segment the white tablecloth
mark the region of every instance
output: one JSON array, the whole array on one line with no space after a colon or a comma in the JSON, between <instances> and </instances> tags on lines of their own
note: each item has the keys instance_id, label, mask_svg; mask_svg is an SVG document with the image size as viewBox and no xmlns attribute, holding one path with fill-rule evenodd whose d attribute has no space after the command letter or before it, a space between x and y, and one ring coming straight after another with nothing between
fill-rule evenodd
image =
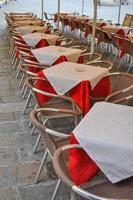
<instances>
[{"instance_id":1,"label":"white tablecloth","mask_svg":"<svg viewBox=\"0 0 133 200\"><path fill-rule=\"evenodd\" d=\"M27 45L34 47L36 46L41 39L46 39L49 45L55 45L57 40L59 37L60 36L49 34L40 33L36 32L36 33L27 34L22 36L23 40L25 41Z\"/></svg>"},{"instance_id":2,"label":"white tablecloth","mask_svg":"<svg viewBox=\"0 0 133 200\"><path fill-rule=\"evenodd\" d=\"M23 35L29 34L33 32L34 31L40 32L44 33L47 29L46 27L42 26L37 26L30 25L26 26L21 26L16 28L16 31Z\"/></svg>"},{"instance_id":3,"label":"white tablecloth","mask_svg":"<svg viewBox=\"0 0 133 200\"><path fill-rule=\"evenodd\" d=\"M130 27L122 26L108 25L107 26L103 26L102 29L110 33L116 33L120 30L123 30L126 36L128 34L131 28Z\"/></svg>"},{"instance_id":4,"label":"white tablecloth","mask_svg":"<svg viewBox=\"0 0 133 200\"><path fill-rule=\"evenodd\" d=\"M41 21L33 20L24 20L20 21L16 21L14 22L16 26L21 26L34 25L40 25L41 23Z\"/></svg>"},{"instance_id":5,"label":"white tablecloth","mask_svg":"<svg viewBox=\"0 0 133 200\"><path fill-rule=\"evenodd\" d=\"M18 21L27 20L35 20L35 17L30 16L26 15L28 16L19 16L15 17L17 16L12 17L14 21Z\"/></svg>"},{"instance_id":6,"label":"white tablecloth","mask_svg":"<svg viewBox=\"0 0 133 200\"><path fill-rule=\"evenodd\" d=\"M53 65L56 60L62 56L67 56L65 57L69 60L67 61L73 62L77 62L79 57L82 52L82 50L77 49L67 48L55 46L50 45L52 46L48 46L43 48L39 48L31 51L33 55L34 55L39 62L45 64L49 66Z\"/></svg>"},{"instance_id":7,"label":"white tablecloth","mask_svg":"<svg viewBox=\"0 0 133 200\"><path fill-rule=\"evenodd\" d=\"M82 81L87 80L89 81L92 89L94 88L104 75L108 73L108 70L104 68L99 67L89 66L82 64L73 63L69 62L65 62L61 63L52 67L48 68L44 70L44 73L46 77L52 86L59 95L63 95L70 90L75 86ZM81 68L85 71L80 72L75 69L79 68L77 69Z\"/></svg>"},{"instance_id":8,"label":"white tablecloth","mask_svg":"<svg viewBox=\"0 0 133 200\"><path fill-rule=\"evenodd\" d=\"M126 106L109 103L103 102L99 103L96 103L87 115L86 115L73 132L80 144L84 149L97 164L110 181L113 183L120 181L129 177L133 176L133 107Z\"/></svg>"}]
</instances>

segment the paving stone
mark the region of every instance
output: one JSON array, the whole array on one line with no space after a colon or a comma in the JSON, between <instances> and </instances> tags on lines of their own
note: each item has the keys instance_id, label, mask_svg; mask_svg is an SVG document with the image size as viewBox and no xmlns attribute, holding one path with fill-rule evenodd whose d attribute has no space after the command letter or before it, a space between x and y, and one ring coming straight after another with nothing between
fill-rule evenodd
<instances>
[{"instance_id":1,"label":"paving stone","mask_svg":"<svg viewBox=\"0 0 133 200\"><path fill-rule=\"evenodd\" d=\"M2 86L9 85L9 81L6 79L7 80L3 79L0 79L0 88Z\"/></svg>"},{"instance_id":2,"label":"paving stone","mask_svg":"<svg viewBox=\"0 0 133 200\"><path fill-rule=\"evenodd\" d=\"M1 98L1 102L4 103L8 103L11 102L9 103L22 102L23 101L24 103L24 101L21 96L15 96L11 95L13 96L2 96ZM19 114L20 116L20 111Z\"/></svg>"},{"instance_id":3,"label":"paving stone","mask_svg":"<svg viewBox=\"0 0 133 200\"><path fill-rule=\"evenodd\" d=\"M43 200L47 199L45 200L50 200L54 190L55 186L55 182L53 181L51 181L51 182L43 184L42 182L42 184L38 184L26 186L22 186L18 187L19 195L20 200ZM66 193L66 189L63 184L59 190L59 194L58 194L56 199L59 200L69 200L70 198L69 199L69 195L70 194Z\"/></svg>"},{"instance_id":4,"label":"paving stone","mask_svg":"<svg viewBox=\"0 0 133 200\"><path fill-rule=\"evenodd\" d=\"M11 133L7 133L7 131L4 131L5 129L4 127L2 132L1 130L0 135L0 146L1 148L8 147L16 147L17 150L18 147L18 143L17 145L18 137L18 133L13 132ZM11 132L10 130L9 132Z\"/></svg>"},{"instance_id":5,"label":"paving stone","mask_svg":"<svg viewBox=\"0 0 133 200\"><path fill-rule=\"evenodd\" d=\"M0 134L3 134L4 132L5 135L9 133L12 134L18 133L22 133L26 131L29 131L28 126L24 125L24 121L23 120L21 121L11 121L1 122L0 125Z\"/></svg>"},{"instance_id":6,"label":"paving stone","mask_svg":"<svg viewBox=\"0 0 133 200\"><path fill-rule=\"evenodd\" d=\"M20 200L42 200L46 199L49 200L51 196L54 189L54 186L56 186L52 183L48 184L44 184L46 185L40 184L38 184L26 186L22 186L18 187L19 195Z\"/></svg>"},{"instance_id":7,"label":"paving stone","mask_svg":"<svg viewBox=\"0 0 133 200\"><path fill-rule=\"evenodd\" d=\"M14 112L14 113L16 121L17 120L21 120L25 119L26 121L26 118L29 122L29 115L22 115L22 111L18 111ZM12 103L12 100L11 101ZM14 102L15 102L15 101L14 100ZM19 102L20 102L20 101L19 100Z\"/></svg>"},{"instance_id":8,"label":"paving stone","mask_svg":"<svg viewBox=\"0 0 133 200\"><path fill-rule=\"evenodd\" d=\"M13 113L0 113L0 122L7 121L11 121L15 120L15 114Z\"/></svg>"},{"instance_id":9,"label":"paving stone","mask_svg":"<svg viewBox=\"0 0 133 200\"><path fill-rule=\"evenodd\" d=\"M40 165L40 162L37 162L33 161L31 162L19 163L14 166L12 173L13 178L14 182L18 185L23 184L32 184L34 181L34 179L37 173L38 169ZM41 176L44 181L48 180L47 179L46 180L45 175L43 171L42 170Z\"/></svg>"},{"instance_id":10,"label":"paving stone","mask_svg":"<svg viewBox=\"0 0 133 200\"><path fill-rule=\"evenodd\" d=\"M15 95L16 92L12 90L0 90L0 97L6 96L10 96ZM0 75L1 77L1 73ZM3 76L3 75L2 74L2 76Z\"/></svg>"},{"instance_id":11,"label":"paving stone","mask_svg":"<svg viewBox=\"0 0 133 200\"><path fill-rule=\"evenodd\" d=\"M44 153L44 147L43 145L43 149L40 149L42 150L38 152L33 154L32 151L33 153L34 145L28 144L23 144L22 146L22 144L19 146L20 150L20 158L22 162L30 161L34 161L32 160L37 161L41 161L42 157Z\"/></svg>"},{"instance_id":12,"label":"paving stone","mask_svg":"<svg viewBox=\"0 0 133 200\"><path fill-rule=\"evenodd\" d=\"M6 91L10 89L9 83L8 85L4 85L0 86L0 92Z\"/></svg>"},{"instance_id":13,"label":"paving stone","mask_svg":"<svg viewBox=\"0 0 133 200\"><path fill-rule=\"evenodd\" d=\"M24 102L15 102L13 103L4 103L2 104L1 102L0 107L0 113L4 112L3 113L9 112L22 111L24 107Z\"/></svg>"},{"instance_id":14,"label":"paving stone","mask_svg":"<svg viewBox=\"0 0 133 200\"><path fill-rule=\"evenodd\" d=\"M13 179L11 177L11 166L5 165L0 165L0 189L4 187L10 186L14 184Z\"/></svg>"},{"instance_id":15,"label":"paving stone","mask_svg":"<svg viewBox=\"0 0 133 200\"><path fill-rule=\"evenodd\" d=\"M9 164L17 162L19 159L19 155L16 151L16 148L10 147L6 147L8 148L2 147L4 148L0 148L0 165L9 165Z\"/></svg>"},{"instance_id":16,"label":"paving stone","mask_svg":"<svg viewBox=\"0 0 133 200\"><path fill-rule=\"evenodd\" d=\"M0 199L3 200L18 200L18 192L14 189L10 187L4 187L0 189Z\"/></svg>"},{"instance_id":17,"label":"paving stone","mask_svg":"<svg viewBox=\"0 0 133 200\"><path fill-rule=\"evenodd\" d=\"M0 75L4 75L4 73L8 73L8 75L11 71L11 69L4 67L6 65L2 64L5 65L1 68L0 69Z\"/></svg>"}]
</instances>

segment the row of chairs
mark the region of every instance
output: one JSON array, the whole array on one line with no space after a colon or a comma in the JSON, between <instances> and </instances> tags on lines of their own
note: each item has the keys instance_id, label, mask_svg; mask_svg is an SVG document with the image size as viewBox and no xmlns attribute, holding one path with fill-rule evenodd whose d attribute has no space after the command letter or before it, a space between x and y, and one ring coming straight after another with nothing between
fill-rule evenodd
<instances>
[{"instance_id":1,"label":"row of chairs","mask_svg":"<svg viewBox=\"0 0 133 200\"><path fill-rule=\"evenodd\" d=\"M25 98L28 89L29 93L23 113L25 113L28 104L31 103L30 98L33 97L35 102L36 106L34 105L36 109L31 112L30 117L32 124L32 134L34 131L36 126L40 131L36 144L34 148L34 152L36 154L40 139L45 143L46 149L40 166L35 179L35 183L39 181L39 178L47 157L49 155L52 160L54 155L54 163L55 170L59 178L54 192L52 196L52 200L56 199L57 192L62 181L66 183L69 186L66 181L66 179L70 181L70 177L66 176L65 172L60 170L68 169L66 164L67 160L68 159L62 160L62 155L64 150L68 150L67 147L59 147L64 145L69 143L69 138L71 137L71 133L75 126L78 124L82 117L82 111L69 96L61 96L45 91L38 90L37 85L37 81L41 79L37 77L37 73L33 73L33 72L29 70L29 64L34 68L41 70L47 67L32 60L33 58L31 55L31 59L28 60L29 56L29 51L32 49L23 45L23 42L17 46L16 42L20 42L19 37L13 35L13 33L11 30L10 37L10 43L11 47L10 52L13 61L12 63L14 70L17 66L17 79L21 71L21 80L19 85L22 89L21 92ZM118 103L122 103L122 102L127 104L132 103L133 97L133 76L130 74L116 72L118 73L111 73L106 77L109 77L111 85L111 94L105 99L97 99L92 96L92 104L100 100L104 101L102 100ZM93 55L89 53L87 54L83 53L87 56L86 60L86 64L99 65L104 66L108 64L110 70L113 64L105 61L105 63L100 59L102 58L101 54L97 54ZM46 97L50 97L50 101L46 104L40 105L38 98L38 93ZM76 189L81 191L81 189L74 185L74 187L68 187L76 191ZM41 78L42 84L47 84L47 80ZM22 51L24 50L20 48L27 48L27 51ZM54 154L58 147L60 149ZM62 152L59 156L58 152ZM60 173L57 172L59 168Z\"/></svg>"},{"instance_id":2,"label":"row of chairs","mask_svg":"<svg viewBox=\"0 0 133 200\"><path fill-rule=\"evenodd\" d=\"M117 70L121 68L120 67L123 61L126 60L131 64L127 67L126 71L129 72L131 69L132 65L133 49L133 45L131 41L125 36L120 36L119 34L109 33L103 30L101 26L101 28L96 27L96 31L95 36L96 39L95 44L96 51L99 51L103 53L103 54L107 52L108 54L109 52L109 60L112 56L113 58L113 64L117 66ZM87 41L88 45L91 40L92 32L92 24L86 23L85 22L81 25L83 26L78 26L77 29L81 31L79 31L79 39L82 40L82 37L86 36L88 43ZM73 21L73 19L68 19L69 23L65 23L65 16L61 15L60 18L63 28L62 30L68 30L66 31L69 36L71 31L68 31L69 30L68 27L71 27L71 21ZM119 60L118 64L116 64L115 60ZM77 20L75 19L74 19L75 21ZM78 21L77 22L78 24ZM71 36L72 38L72 35Z\"/></svg>"}]
</instances>

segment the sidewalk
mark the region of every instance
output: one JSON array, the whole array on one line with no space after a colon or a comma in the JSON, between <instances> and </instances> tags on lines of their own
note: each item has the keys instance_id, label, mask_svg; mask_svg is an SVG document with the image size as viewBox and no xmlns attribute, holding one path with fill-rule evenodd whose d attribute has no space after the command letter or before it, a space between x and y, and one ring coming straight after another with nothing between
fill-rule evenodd
<instances>
[{"instance_id":1,"label":"sidewalk","mask_svg":"<svg viewBox=\"0 0 133 200\"><path fill-rule=\"evenodd\" d=\"M29 118L28 120L28 115L22 117L22 111L24 104L24 102L20 96L20 92L18 88L18 83L15 78L14 74L11 70L11 61L8 52L9 48L6 37L5 29L4 28L0 30L0 200L39 200L50 199L52 193L55 185L55 175L51 169L51 167L47 169L47 173L43 173L41 177L41 183L34 185L32 184L41 160L44 147L40 145L40 151L33 155L32 153L33 149L37 136L37 134L33 136L30 135L30 130L28 126ZM67 200L66 196L64 200ZM56 199L62 199L61 197ZM63 195L64 198L64 192Z\"/></svg>"}]
</instances>

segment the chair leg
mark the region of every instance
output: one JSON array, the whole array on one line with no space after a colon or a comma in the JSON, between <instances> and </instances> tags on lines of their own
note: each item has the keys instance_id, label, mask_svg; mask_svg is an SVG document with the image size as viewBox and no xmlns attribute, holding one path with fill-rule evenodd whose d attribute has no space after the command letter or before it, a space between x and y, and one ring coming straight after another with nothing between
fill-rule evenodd
<instances>
[{"instance_id":1,"label":"chair leg","mask_svg":"<svg viewBox=\"0 0 133 200\"><path fill-rule=\"evenodd\" d=\"M23 98L23 94L25 90L26 85L25 87L25 81L21 89L20 93L22 96Z\"/></svg>"},{"instance_id":2,"label":"chair leg","mask_svg":"<svg viewBox=\"0 0 133 200\"><path fill-rule=\"evenodd\" d=\"M26 102L24 108L22 112L23 116L25 113L26 109L28 106L31 96L32 96L31 91L30 91Z\"/></svg>"},{"instance_id":3,"label":"chair leg","mask_svg":"<svg viewBox=\"0 0 133 200\"><path fill-rule=\"evenodd\" d=\"M16 79L18 79L21 71L20 68L18 68L16 76Z\"/></svg>"},{"instance_id":4,"label":"chair leg","mask_svg":"<svg viewBox=\"0 0 133 200\"><path fill-rule=\"evenodd\" d=\"M23 99L25 99L28 88L26 85L25 88L23 95L22 94ZM25 84L25 83L24 82L24 84Z\"/></svg>"},{"instance_id":5,"label":"chair leg","mask_svg":"<svg viewBox=\"0 0 133 200\"><path fill-rule=\"evenodd\" d=\"M14 64L16 57L16 51L14 49L12 56L12 58L11 65L14 66L13 64Z\"/></svg>"},{"instance_id":6,"label":"chair leg","mask_svg":"<svg viewBox=\"0 0 133 200\"><path fill-rule=\"evenodd\" d=\"M36 128L36 126L34 124L31 131L31 135L33 135Z\"/></svg>"},{"instance_id":7,"label":"chair leg","mask_svg":"<svg viewBox=\"0 0 133 200\"><path fill-rule=\"evenodd\" d=\"M130 70L132 65L132 62L130 62L127 72L128 74Z\"/></svg>"},{"instance_id":8,"label":"chair leg","mask_svg":"<svg viewBox=\"0 0 133 200\"><path fill-rule=\"evenodd\" d=\"M14 69L16 68L18 63L18 59L16 58L13 65L12 70L16 70Z\"/></svg>"},{"instance_id":9,"label":"chair leg","mask_svg":"<svg viewBox=\"0 0 133 200\"><path fill-rule=\"evenodd\" d=\"M53 193L51 199L51 200L55 200L58 192L61 185L61 180L59 178L58 180Z\"/></svg>"},{"instance_id":10,"label":"chair leg","mask_svg":"<svg viewBox=\"0 0 133 200\"><path fill-rule=\"evenodd\" d=\"M34 181L34 184L38 182L40 176L45 162L49 153L48 154L48 149L46 149L44 155L40 166Z\"/></svg>"},{"instance_id":11,"label":"chair leg","mask_svg":"<svg viewBox=\"0 0 133 200\"><path fill-rule=\"evenodd\" d=\"M29 124L29 128L34 124L30 121ZM35 109L39 108L38 107L37 103L34 108Z\"/></svg>"},{"instance_id":12,"label":"chair leg","mask_svg":"<svg viewBox=\"0 0 133 200\"><path fill-rule=\"evenodd\" d=\"M122 58L121 59L121 60L118 66L117 65L117 69L118 71L120 67L123 62L124 57Z\"/></svg>"},{"instance_id":13,"label":"chair leg","mask_svg":"<svg viewBox=\"0 0 133 200\"><path fill-rule=\"evenodd\" d=\"M24 80L25 74L23 73L19 83L19 87L20 89Z\"/></svg>"},{"instance_id":14,"label":"chair leg","mask_svg":"<svg viewBox=\"0 0 133 200\"><path fill-rule=\"evenodd\" d=\"M39 142L40 142L41 138L41 134L40 133L37 139L36 143L33 150L33 154L35 154L37 150Z\"/></svg>"}]
</instances>

